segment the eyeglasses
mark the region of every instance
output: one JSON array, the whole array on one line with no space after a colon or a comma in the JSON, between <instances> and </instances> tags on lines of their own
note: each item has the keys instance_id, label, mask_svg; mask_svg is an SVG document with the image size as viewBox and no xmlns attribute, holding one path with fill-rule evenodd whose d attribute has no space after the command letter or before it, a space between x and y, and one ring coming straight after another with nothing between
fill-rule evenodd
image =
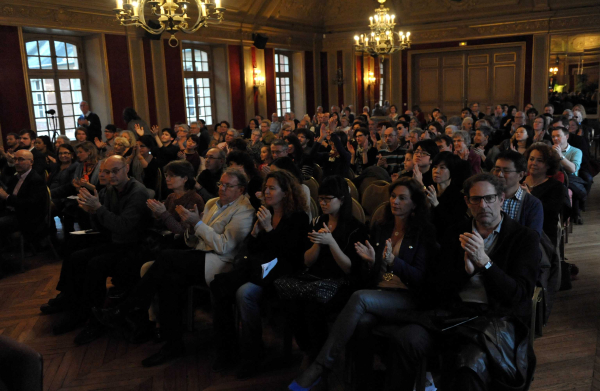
<instances>
[{"instance_id":1,"label":"eyeglasses","mask_svg":"<svg viewBox=\"0 0 600 391\"><path fill-rule=\"evenodd\" d=\"M71 155L71 153L69 152L60 152L59 155L62 156L67 155Z\"/></svg>"},{"instance_id":2,"label":"eyeglasses","mask_svg":"<svg viewBox=\"0 0 600 391\"><path fill-rule=\"evenodd\" d=\"M238 184L234 185L229 184L220 182L217 182L216 184L218 189L219 188L224 187L226 191L227 190L234 187L239 186Z\"/></svg>"},{"instance_id":3,"label":"eyeglasses","mask_svg":"<svg viewBox=\"0 0 600 391\"><path fill-rule=\"evenodd\" d=\"M413 154L417 156L430 156L432 155L427 152L420 150L415 150Z\"/></svg>"},{"instance_id":4,"label":"eyeglasses","mask_svg":"<svg viewBox=\"0 0 600 391\"><path fill-rule=\"evenodd\" d=\"M491 171L492 173L497 174L501 172L505 175L509 173L516 172L518 171L516 170L509 170L504 168L498 167L494 167Z\"/></svg>"},{"instance_id":5,"label":"eyeglasses","mask_svg":"<svg viewBox=\"0 0 600 391\"><path fill-rule=\"evenodd\" d=\"M205 157L207 158L206 159L216 160L218 159L222 159L219 157L214 157L209 155Z\"/></svg>"},{"instance_id":6,"label":"eyeglasses","mask_svg":"<svg viewBox=\"0 0 600 391\"><path fill-rule=\"evenodd\" d=\"M479 205L481 202L481 200L484 200L486 204L490 204L495 202L498 196L497 194L489 194L491 195L479 196L471 196L468 198L468 202L473 205Z\"/></svg>"},{"instance_id":7,"label":"eyeglasses","mask_svg":"<svg viewBox=\"0 0 600 391\"><path fill-rule=\"evenodd\" d=\"M333 199L338 198L334 196L319 196L318 199L319 203L329 204Z\"/></svg>"},{"instance_id":8,"label":"eyeglasses","mask_svg":"<svg viewBox=\"0 0 600 391\"><path fill-rule=\"evenodd\" d=\"M15 160L13 161L19 162L23 162L28 160L33 161L33 159L18 157L13 159Z\"/></svg>"},{"instance_id":9,"label":"eyeglasses","mask_svg":"<svg viewBox=\"0 0 600 391\"><path fill-rule=\"evenodd\" d=\"M102 170L102 174L103 173L106 175L111 175L109 174L117 175L119 171L128 166L125 165L119 168L116 168L112 170Z\"/></svg>"},{"instance_id":10,"label":"eyeglasses","mask_svg":"<svg viewBox=\"0 0 600 391\"><path fill-rule=\"evenodd\" d=\"M181 177L180 175L176 175L169 173L165 173L164 176L166 179L170 178Z\"/></svg>"}]
</instances>

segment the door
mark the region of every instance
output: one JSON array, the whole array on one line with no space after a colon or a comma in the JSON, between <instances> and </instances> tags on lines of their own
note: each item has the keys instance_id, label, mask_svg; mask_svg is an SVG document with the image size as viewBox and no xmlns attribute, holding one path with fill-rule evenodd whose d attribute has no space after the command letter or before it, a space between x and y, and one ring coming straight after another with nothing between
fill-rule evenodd
<instances>
[{"instance_id":1,"label":"door","mask_svg":"<svg viewBox=\"0 0 600 391\"><path fill-rule=\"evenodd\" d=\"M522 67L522 46L517 46L492 48L420 53L412 56L412 104L419 104L424 111L428 112L437 107L448 116L459 114L462 108L474 102L479 102L482 112L486 105L503 104L515 105L521 108L523 104Z\"/></svg>"}]
</instances>

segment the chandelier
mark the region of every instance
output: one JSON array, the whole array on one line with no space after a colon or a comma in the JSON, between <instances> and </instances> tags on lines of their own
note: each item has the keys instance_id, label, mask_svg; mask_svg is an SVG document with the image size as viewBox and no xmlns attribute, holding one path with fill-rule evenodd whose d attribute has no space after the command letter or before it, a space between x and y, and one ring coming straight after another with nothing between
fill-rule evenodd
<instances>
[{"instance_id":1,"label":"chandelier","mask_svg":"<svg viewBox=\"0 0 600 391\"><path fill-rule=\"evenodd\" d=\"M219 23L223 20L225 8L221 8L221 0L193 0L189 1L185 0L116 0L116 7L114 10L117 18L122 26L130 26L141 27L149 33L160 35L165 30L172 34L168 42L171 47L177 47L178 41L174 34L178 31L190 34L194 33L203 27L207 27L209 20ZM188 23L189 18L188 14L190 2L195 2L198 12L198 16L193 26ZM157 17L157 21L153 20L146 21L144 10L146 2L151 6L151 15Z\"/></svg>"},{"instance_id":2,"label":"chandelier","mask_svg":"<svg viewBox=\"0 0 600 391\"><path fill-rule=\"evenodd\" d=\"M369 26L371 30L370 34L355 35L355 51L360 52L367 53L373 57L390 54L410 47L410 31L405 34L401 31L397 33L394 31L395 23L395 15L388 15L388 8L383 7L386 0L378 0L380 7L375 10L375 15L370 17L370 22Z\"/></svg>"}]
</instances>

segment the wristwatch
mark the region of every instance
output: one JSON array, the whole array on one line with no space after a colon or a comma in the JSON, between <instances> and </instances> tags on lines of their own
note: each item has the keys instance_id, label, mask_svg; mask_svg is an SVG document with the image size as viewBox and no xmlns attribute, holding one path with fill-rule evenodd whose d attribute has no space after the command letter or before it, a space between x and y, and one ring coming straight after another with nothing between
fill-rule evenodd
<instances>
[{"instance_id":1,"label":"wristwatch","mask_svg":"<svg viewBox=\"0 0 600 391\"><path fill-rule=\"evenodd\" d=\"M565 157L563 154L560 158L560 160L566 159L565 158Z\"/></svg>"},{"instance_id":2,"label":"wristwatch","mask_svg":"<svg viewBox=\"0 0 600 391\"><path fill-rule=\"evenodd\" d=\"M490 260L489 262L484 265L484 269L486 269L486 270L490 268L493 264L494 263Z\"/></svg>"}]
</instances>

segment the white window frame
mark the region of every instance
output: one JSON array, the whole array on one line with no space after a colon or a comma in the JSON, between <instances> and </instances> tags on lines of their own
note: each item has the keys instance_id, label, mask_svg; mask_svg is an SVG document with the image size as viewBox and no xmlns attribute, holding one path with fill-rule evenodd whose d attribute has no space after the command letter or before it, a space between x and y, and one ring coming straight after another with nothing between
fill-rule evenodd
<instances>
[{"instance_id":1,"label":"white window frame","mask_svg":"<svg viewBox=\"0 0 600 391\"><path fill-rule=\"evenodd\" d=\"M182 48L182 54L186 119L190 123L203 119L207 126L212 125L216 122L217 115L215 101L213 56L209 47L195 44L185 44ZM197 61L195 55L199 51L200 55L206 54L206 61ZM186 50L192 50L192 61L186 61ZM204 100L202 105L199 105L199 98ZM207 116L206 108L211 109ZM206 105L206 98L208 98L209 105ZM189 95L193 88L193 96ZM191 69L187 66L191 63ZM205 95L208 90L209 96ZM189 110L193 107L193 111Z\"/></svg>"},{"instance_id":2,"label":"white window frame","mask_svg":"<svg viewBox=\"0 0 600 391\"><path fill-rule=\"evenodd\" d=\"M286 112L293 112L293 97L294 93L293 88L293 80L292 57L291 52L275 51L275 57L274 62L275 66L276 92L277 115L282 118ZM280 64L280 59L287 58L287 64Z\"/></svg>"}]
</instances>

